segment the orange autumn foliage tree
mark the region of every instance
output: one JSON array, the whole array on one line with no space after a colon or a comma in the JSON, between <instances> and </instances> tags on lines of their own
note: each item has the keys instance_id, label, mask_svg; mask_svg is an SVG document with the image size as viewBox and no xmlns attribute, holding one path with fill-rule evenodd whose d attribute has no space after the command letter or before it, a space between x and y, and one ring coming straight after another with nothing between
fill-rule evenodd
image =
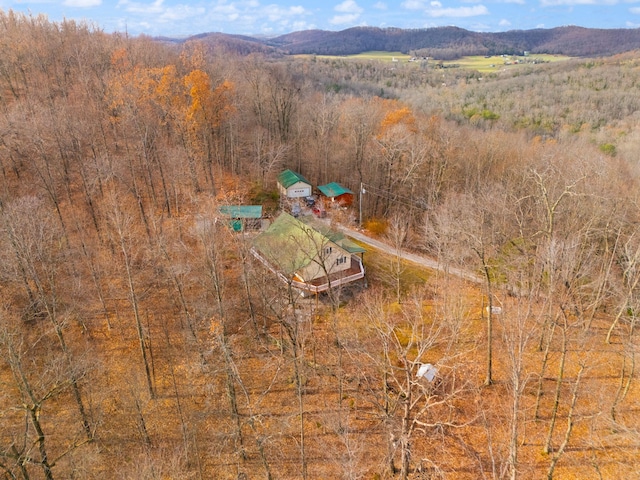
<instances>
[{"instance_id":1,"label":"orange autumn foliage tree","mask_svg":"<svg viewBox=\"0 0 640 480\"><path fill-rule=\"evenodd\" d=\"M225 81L213 90L211 86L211 81L207 73L200 70L194 70L184 77L184 84L188 91L190 99L190 104L187 108L186 113L186 119L193 123L194 127L202 127L217 128L234 110L230 100L234 90L233 82Z\"/></svg>"},{"instance_id":2,"label":"orange autumn foliage tree","mask_svg":"<svg viewBox=\"0 0 640 480\"><path fill-rule=\"evenodd\" d=\"M164 124L169 114L186 109L185 93L177 75L176 68L173 64L156 68L146 68L132 64L125 49L117 49L112 56L112 64L115 74L109 83L108 92L113 121L117 121L118 117L126 111L133 115L139 115L143 114L149 117L148 120Z\"/></svg>"},{"instance_id":3,"label":"orange autumn foliage tree","mask_svg":"<svg viewBox=\"0 0 640 480\"><path fill-rule=\"evenodd\" d=\"M212 167L215 159L221 164L221 146L224 140L222 129L225 122L235 110L232 101L234 86L232 82L224 81L215 88L212 88L210 77L206 72L196 69L184 77L183 82L185 87L188 91L189 102L184 115L186 127L188 148L192 157L199 159L209 184L213 187L213 174Z\"/></svg>"},{"instance_id":4,"label":"orange autumn foliage tree","mask_svg":"<svg viewBox=\"0 0 640 480\"><path fill-rule=\"evenodd\" d=\"M170 118L175 121L179 118L181 112L185 107L185 96L174 65L169 65L149 72L154 80L148 91L151 101L161 108L162 113L161 122L165 125Z\"/></svg>"},{"instance_id":5,"label":"orange autumn foliage tree","mask_svg":"<svg viewBox=\"0 0 640 480\"><path fill-rule=\"evenodd\" d=\"M380 165L379 180L386 191L390 191L393 186L405 183L411 175L416 154L415 146L417 139L418 129L416 125L416 119L408 106L401 106L395 101L385 101L384 105L388 110L379 125L376 140L382 160ZM382 207L381 213L385 215L389 213L390 202L386 201L380 204L376 203L376 211Z\"/></svg>"},{"instance_id":6,"label":"orange autumn foliage tree","mask_svg":"<svg viewBox=\"0 0 640 480\"><path fill-rule=\"evenodd\" d=\"M170 112L182 112L181 116L194 128L204 129L208 128L213 129L220 127L222 123L234 110L231 100L234 90L233 82L225 81L213 89L208 74L200 69L193 70L179 80L175 64L157 68L146 68L132 64L125 48L114 51L111 61L115 74L108 86L109 96L112 112L117 113L125 104L134 109L137 114L141 109L160 108L166 115Z\"/></svg>"},{"instance_id":7,"label":"orange autumn foliage tree","mask_svg":"<svg viewBox=\"0 0 640 480\"><path fill-rule=\"evenodd\" d=\"M398 127L405 128L412 133L417 133L416 120L410 108L405 106L403 107L397 108L390 111L386 114L380 125L380 130L378 136L380 138L390 131L395 129Z\"/></svg>"},{"instance_id":8,"label":"orange autumn foliage tree","mask_svg":"<svg viewBox=\"0 0 640 480\"><path fill-rule=\"evenodd\" d=\"M224 139L223 130L225 122L235 110L233 106L234 84L228 80L214 87L208 74L199 68L193 69L186 75L180 78L176 66L171 64L161 67L145 67L134 64L125 48L113 51L111 62L114 74L108 85L108 102L112 122L130 131L139 131L145 142L148 138L148 132L158 132L161 127L169 133L176 136L187 160L189 175L196 191L200 191L199 176L204 178L213 187L213 163L222 157ZM188 63L198 64L198 55L192 54ZM130 122L133 128L125 127L123 122Z\"/></svg>"}]
</instances>

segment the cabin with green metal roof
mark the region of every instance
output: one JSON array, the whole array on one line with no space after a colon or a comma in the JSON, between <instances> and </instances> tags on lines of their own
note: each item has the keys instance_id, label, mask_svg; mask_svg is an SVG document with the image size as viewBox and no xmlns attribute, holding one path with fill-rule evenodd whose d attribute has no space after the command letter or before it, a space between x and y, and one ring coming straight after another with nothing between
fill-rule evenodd
<instances>
[{"instance_id":1,"label":"cabin with green metal roof","mask_svg":"<svg viewBox=\"0 0 640 480\"><path fill-rule=\"evenodd\" d=\"M362 255L365 250L339 232L331 230L328 226L300 220L286 213L281 213L267 229L255 238L251 249L252 254L283 281L304 292L317 293L364 278L365 273L362 261L358 254Z\"/></svg>"},{"instance_id":2,"label":"cabin with green metal roof","mask_svg":"<svg viewBox=\"0 0 640 480\"><path fill-rule=\"evenodd\" d=\"M278 175L277 181L280 194L285 197L292 198L302 198L310 196L312 192L312 184L308 181L300 174L287 169Z\"/></svg>"},{"instance_id":3,"label":"cabin with green metal roof","mask_svg":"<svg viewBox=\"0 0 640 480\"><path fill-rule=\"evenodd\" d=\"M329 202L343 206L350 206L353 202L354 193L349 189L336 182L332 182L325 185L318 186L318 189L325 198Z\"/></svg>"}]
</instances>

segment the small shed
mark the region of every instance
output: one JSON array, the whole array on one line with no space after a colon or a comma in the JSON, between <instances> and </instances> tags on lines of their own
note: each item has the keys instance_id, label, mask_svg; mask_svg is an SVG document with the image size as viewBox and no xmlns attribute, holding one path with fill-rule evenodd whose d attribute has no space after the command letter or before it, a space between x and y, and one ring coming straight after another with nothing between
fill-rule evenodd
<instances>
[{"instance_id":1,"label":"small shed","mask_svg":"<svg viewBox=\"0 0 640 480\"><path fill-rule=\"evenodd\" d=\"M278 189L281 195L290 198L302 198L310 196L312 191L311 183L301 175L288 169L278 175Z\"/></svg>"},{"instance_id":2,"label":"small shed","mask_svg":"<svg viewBox=\"0 0 640 480\"><path fill-rule=\"evenodd\" d=\"M434 381L434 380L438 374L438 369L430 363L425 364L421 364L416 375L418 378L422 378L426 379L430 383Z\"/></svg>"},{"instance_id":3,"label":"small shed","mask_svg":"<svg viewBox=\"0 0 640 480\"><path fill-rule=\"evenodd\" d=\"M350 206L353 202L354 193L350 190L335 182L332 182L325 185L318 186L318 190L329 200L333 203L343 206Z\"/></svg>"},{"instance_id":4,"label":"small shed","mask_svg":"<svg viewBox=\"0 0 640 480\"><path fill-rule=\"evenodd\" d=\"M259 230L261 226L261 221L263 214L263 210L262 205L224 205L219 207L219 214L228 219L228 224L231 229L238 232L248 230Z\"/></svg>"}]
</instances>

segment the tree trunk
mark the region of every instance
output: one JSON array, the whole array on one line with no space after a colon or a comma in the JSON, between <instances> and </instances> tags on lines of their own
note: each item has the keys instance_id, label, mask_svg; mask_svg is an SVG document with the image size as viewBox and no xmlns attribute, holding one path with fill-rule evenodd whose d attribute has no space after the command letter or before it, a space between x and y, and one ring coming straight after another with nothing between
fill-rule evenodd
<instances>
[{"instance_id":1,"label":"tree trunk","mask_svg":"<svg viewBox=\"0 0 640 480\"><path fill-rule=\"evenodd\" d=\"M556 384L556 388L551 415L551 420L547 437L543 450L547 454L552 451L552 447L553 435L559 407L560 401L562 383L563 383L566 358L568 350L567 339L567 327L566 315L564 318L564 324L562 328L562 338L561 355Z\"/></svg>"},{"instance_id":2,"label":"tree trunk","mask_svg":"<svg viewBox=\"0 0 640 480\"><path fill-rule=\"evenodd\" d=\"M584 369L584 365L581 365L576 380L573 391L572 398L568 414L567 415L567 428L562 442L557 452L553 456L547 475L547 480L552 480L554 471L558 461L564 452L569 442L572 431L574 412L577 399L578 390Z\"/></svg>"}]
</instances>

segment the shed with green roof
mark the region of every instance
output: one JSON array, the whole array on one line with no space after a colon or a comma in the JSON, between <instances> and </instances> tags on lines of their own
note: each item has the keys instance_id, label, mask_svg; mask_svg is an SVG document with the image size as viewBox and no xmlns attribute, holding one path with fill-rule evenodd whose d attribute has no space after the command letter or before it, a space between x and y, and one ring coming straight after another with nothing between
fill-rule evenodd
<instances>
[{"instance_id":1,"label":"shed with green roof","mask_svg":"<svg viewBox=\"0 0 640 480\"><path fill-rule=\"evenodd\" d=\"M261 226L261 221L263 214L263 209L261 205L223 205L218 208L220 215L228 219L229 226L235 231L252 230L258 230Z\"/></svg>"},{"instance_id":2,"label":"shed with green roof","mask_svg":"<svg viewBox=\"0 0 640 480\"><path fill-rule=\"evenodd\" d=\"M318 186L318 190L330 201L337 204L347 206L352 204L354 195L352 191L336 182L332 182L325 185Z\"/></svg>"}]
</instances>

